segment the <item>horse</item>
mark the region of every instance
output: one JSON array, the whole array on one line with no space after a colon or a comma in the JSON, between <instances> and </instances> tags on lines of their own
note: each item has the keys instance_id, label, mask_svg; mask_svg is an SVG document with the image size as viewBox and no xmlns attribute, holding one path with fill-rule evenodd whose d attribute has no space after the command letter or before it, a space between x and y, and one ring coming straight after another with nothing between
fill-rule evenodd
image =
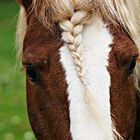
<instances>
[{"instance_id":1,"label":"horse","mask_svg":"<svg viewBox=\"0 0 140 140\"><path fill-rule=\"evenodd\" d=\"M18 49L22 57L22 63L26 73L27 101L28 114L31 126L38 140L140 140L140 100L139 96L140 76L139 58L140 42L140 12L139 8L140 4L139 0L66 0L17 0L20 6L20 11L17 32L17 39Z\"/></svg>"}]
</instances>

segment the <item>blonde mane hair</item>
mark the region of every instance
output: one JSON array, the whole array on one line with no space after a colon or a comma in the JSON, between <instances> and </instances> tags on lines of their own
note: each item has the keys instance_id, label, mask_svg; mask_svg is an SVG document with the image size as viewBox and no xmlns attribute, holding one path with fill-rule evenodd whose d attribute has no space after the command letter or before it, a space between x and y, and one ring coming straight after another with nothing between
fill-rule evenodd
<instances>
[{"instance_id":1,"label":"blonde mane hair","mask_svg":"<svg viewBox=\"0 0 140 140\"><path fill-rule=\"evenodd\" d=\"M20 7L19 17L17 25L16 40L16 44L17 54L17 58L20 59L21 59L21 57L23 46L24 39L27 29L27 19L25 10L23 6Z\"/></svg>"},{"instance_id":2,"label":"blonde mane hair","mask_svg":"<svg viewBox=\"0 0 140 140\"><path fill-rule=\"evenodd\" d=\"M52 29L55 23L59 23L60 27L62 30L62 39L67 45L71 53L76 70L79 77L85 88L85 99L86 103L91 111L98 119L100 111L97 110L96 103L90 93L91 91L88 84L86 77L86 70L84 64L83 51L82 38L81 33L85 25L89 24L92 18L95 15L101 16L110 21L114 24L121 26L129 35L134 42L137 48L140 50L140 23L140 1L138 0L101 0L33 0L32 9L35 13L40 22L47 28ZM25 34L27 28L25 11L22 6L20 14L19 24L17 35L19 44L22 48L23 41ZM135 73L135 81L137 89L139 90L138 82L140 81L140 69L138 63ZM116 139L118 138L113 138Z\"/></svg>"}]
</instances>

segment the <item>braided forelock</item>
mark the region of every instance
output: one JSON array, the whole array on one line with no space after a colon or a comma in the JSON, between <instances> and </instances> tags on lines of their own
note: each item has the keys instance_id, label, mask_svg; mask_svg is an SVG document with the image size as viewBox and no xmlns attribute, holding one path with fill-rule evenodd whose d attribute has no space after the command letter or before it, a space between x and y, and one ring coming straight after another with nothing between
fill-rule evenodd
<instances>
[{"instance_id":1,"label":"braided forelock","mask_svg":"<svg viewBox=\"0 0 140 140\"><path fill-rule=\"evenodd\" d=\"M108 131L107 129L103 129L109 124L104 121L102 111L101 111L103 107L99 102L97 104L96 98L93 98L96 96L92 91L89 85L86 75L85 62L84 63L83 49L84 47L82 43L81 44L82 39L82 35L81 34L83 30L85 25L89 23L92 18L92 14L94 14L90 9L86 11L87 10L80 10L79 7L83 8L82 7L82 6L84 2L84 0L82 2L78 0L77 2L76 0L72 3L74 11L75 11L71 17L71 18L68 19L64 21L60 22L60 26L63 31L62 34L62 39L66 45L69 49L71 53L77 74L82 83L84 88L85 88L85 92L83 94L85 102L85 103L87 107L91 113L96 119L99 124L99 125L106 136L108 135ZM79 1L80 2L78 5L78 2ZM114 128L113 128L114 130L116 129ZM76 7L76 11L75 9ZM114 135L116 135L115 133ZM113 131L112 132L113 134Z\"/></svg>"},{"instance_id":2,"label":"braided forelock","mask_svg":"<svg viewBox=\"0 0 140 140\"><path fill-rule=\"evenodd\" d=\"M60 22L60 27L61 27L63 31L62 34L62 38L63 40L67 45L71 53L75 66L77 73L79 77L85 88L85 94L86 104L90 106L90 109L94 107L94 114L95 112L98 113L95 110L96 106L92 104L94 103L92 100L88 83L86 77L86 73L84 64L83 51L83 46L81 42L82 41L82 37L81 33L83 30L83 26L91 19L91 15L88 11L78 10L78 11L76 10L80 8L78 7L82 7L82 4L84 7L84 0L81 1L77 0L79 1L73 0L75 1L71 1L73 6L73 11L75 11L71 17L70 20L68 19L65 21Z\"/></svg>"}]
</instances>

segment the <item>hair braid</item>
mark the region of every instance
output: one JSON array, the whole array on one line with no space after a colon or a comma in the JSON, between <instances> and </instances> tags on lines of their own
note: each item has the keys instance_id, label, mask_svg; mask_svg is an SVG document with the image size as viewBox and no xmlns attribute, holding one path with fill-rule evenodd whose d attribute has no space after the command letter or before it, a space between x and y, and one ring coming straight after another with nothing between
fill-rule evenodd
<instances>
[{"instance_id":1,"label":"hair braid","mask_svg":"<svg viewBox=\"0 0 140 140\"><path fill-rule=\"evenodd\" d=\"M70 21L68 20L60 23L60 27L65 31L62 34L62 40L63 38L64 42L66 42L68 47L71 52L76 68L78 76L79 76L83 84L86 86L87 84L85 77L85 73L83 59L83 45L81 44L82 36L81 38L81 33L83 29L83 24L80 23L80 21L83 17L83 19L86 18L86 12L82 12L80 11L79 13L79 11L74 14L77 16L73 16ZM77 19L74 18L79 15L81 18L80 20L79 18L79 22Z\"/></svg>"},{"instance_id":2,"label":"hair braid","mask_svg":"<svg viewBox=\"0 0 140 140\"><path fill-rule=\"evenodd\" d=\"M101 111L103 107L100 103L100 101L98 104L94 97L97 95L92 94L92 92L88 83L86 76L86 71L84 63L83 48L83 46L81 42L82 41L82 37L81 32L83 31L84 25L90 21L91 17L90 18L91 14L85 11L81 10L82 11L76 11L73 15L70 20L65 20L67 21L60 22L60 26L63 31L62 34L62 39L67 45L71 53L73 59L74 65L75 63L75 68L80 79L85 88L84 97L85 102L89 110L94 116L101 126L102 131L104 131L105 134L108 135L108 130L102 128L105 128L103 127L109 124L103 120L102 119L102 113ZM114 138L112 139L122 139L120 135L117 132L114 126L112 126L112 133ZM109 135L108 138L110 137Z\"/></svg>"},{"instance_id":3,"label":"hair braid","mask_svg":"<svg viewBox=\"0 0 140 140\"><path fill-rule=\"evenodd\" d=\"M80 10L82 11L76 11L73 15L70 20L65 20L67 21L60 22L60 26L63 31L62 34L62 39L67 45L71 53L73 59L74 65L75 63L75 68L79 77L81 81L84 86L85 90L84 98L86 102L86 104L89 108L91 112L95 114L95 118L96 116L99 120L99 111L96 109L98 108L96 103L94 101L91 92L86 76L86 71L84 63L83 50L83 46L81 42L82 41L82 37L81 33L83 30L84 25L91 19L91 14L86 11Z\"/></svg>"}]
</instances>

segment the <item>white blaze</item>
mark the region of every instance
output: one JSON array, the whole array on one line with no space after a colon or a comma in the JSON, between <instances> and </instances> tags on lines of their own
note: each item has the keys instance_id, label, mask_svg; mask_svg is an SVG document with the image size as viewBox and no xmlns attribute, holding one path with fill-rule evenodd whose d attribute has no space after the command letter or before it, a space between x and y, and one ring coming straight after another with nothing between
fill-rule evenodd
<instances>
[{"instance_id":1,"label":"white blaze","mask_svg":"<svg viewBox=\"0 0 140 140\"><path fill-rule=\"evenodd\" d=\"M109 32L107 28L100 19L96 19L96 22L94 19L93 23L85 27L82 33L82 42L84 46L84 58L86 69L86 73L87 79L91 89L92 89L92 95L95 101L96 100L101 106L102 104L102 110L99 111L102 115L102 120L107 123L105 123L104 128L101 127L97 121L94 116L90 114L84 101L84 88L76 72L72 57L69 50L67 46L65 44L60 50L61 62L65 70L67 85L68 83L68 89L67 89L69 101L70 102L69 106L70 116L70 129L73 140L113 140L112 127L111 115L110 108L110 77L109 73L107 69L109 56L111 49L109 46L112 42L112 37ZM105 130L106 132L103 131Z\"/></svg>"}]
</instances>

